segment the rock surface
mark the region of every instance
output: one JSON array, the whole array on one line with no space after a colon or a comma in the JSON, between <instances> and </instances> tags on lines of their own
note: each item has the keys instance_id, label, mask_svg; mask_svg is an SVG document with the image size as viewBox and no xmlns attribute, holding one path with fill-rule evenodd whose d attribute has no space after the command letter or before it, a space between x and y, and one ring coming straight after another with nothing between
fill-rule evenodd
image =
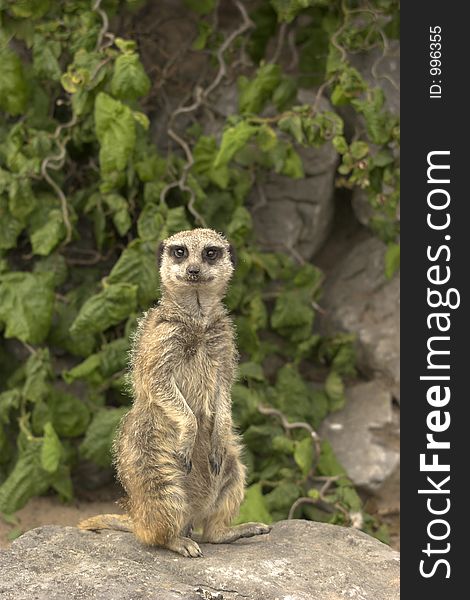
<instances>
[{"instance_id":1,"label":"rock surface","mask_svg":"<svg viewBox=\"0 0 470 600\"><path fill-rule=\"evenodd\" d=\"M319 433L331 443L337 457L354 483L354 484L374 493L396 470L399 464L399 441L398 414L394 414L391 394L379 383L373 381L359 384L346 390L347 400L344 409L336 413L330 414L323 422Z\"/></svg>"},{"instance_id":2,"label":"rock surface","mask_svg":"<svg viewBox=\"0 0 470 600\"><path fill-rule=\"evenodd\" d=\"M358 367L366 376L383 380L391 390L394 397L399 399L400 374L399 370L400 284L399 274L395 275L391 281L386 280L384 273L384 257L387 247L377 238L372 237L364 240L354 247L332 270L325 281L324 292L321 303L327 314L323 317L321 326L324 331L332 333L339 330L355 333L357 337Z\"/></svg>"},{"instance_id":3,"label":"rock surface","mask_svg":"<svg viewBox=\"0 0 470 600\"><path fill-rule=\"evenodd\" d=\"M87 600L104 598L108 600L182 600L234 600L240 598L259 600L399 600L399 554L366 534L337 526L298 520L277 522L269 536L240 541L231 545L202 545L204 558L187 559L165 550L147 548L139 544L132 535L120 532L105 532L100 534L53 526L32 530L16 540L10 549L0 553L0 599L5 600Z\"/></svg>"},{"instance_id":4,"label":"rock surface","mask_svg":"<svg viewBox=\"0 0 470 600\"><path fill-rule=\"evenodd\" d=\"M267 173L265 178L250 195L248 202L252 214L256 238L261 247L268 251L292 252L299 255L306 260L310 260L325 242L330 232L334 215L334 180L339 156L330 142L318 148L305 148L297 145L295 149L302 159L305 177L301 179L294 179L271 172ZM313 104L316 98L312 91L300 90L298 96L298 104ZM333 110L327 99L322 99L319 105L319 111Z\"/></svg>"}]
</instances>

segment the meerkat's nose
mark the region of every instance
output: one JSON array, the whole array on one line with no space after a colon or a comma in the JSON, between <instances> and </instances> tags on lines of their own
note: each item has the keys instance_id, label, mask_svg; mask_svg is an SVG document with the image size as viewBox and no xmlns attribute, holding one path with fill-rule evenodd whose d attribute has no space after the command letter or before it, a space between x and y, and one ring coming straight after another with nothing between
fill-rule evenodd
<instances>
[{"instance_id":1,"label":"meerkat's nose","mask_svg":"<svg viewBox=\"0 0 470 600\"><path fill-rule=\"evenodd\" d=\"M187 267L187 273L192 276L197 275L200 273L200 269L198 265L192 264Z\"/></svg>"}]
</instances>

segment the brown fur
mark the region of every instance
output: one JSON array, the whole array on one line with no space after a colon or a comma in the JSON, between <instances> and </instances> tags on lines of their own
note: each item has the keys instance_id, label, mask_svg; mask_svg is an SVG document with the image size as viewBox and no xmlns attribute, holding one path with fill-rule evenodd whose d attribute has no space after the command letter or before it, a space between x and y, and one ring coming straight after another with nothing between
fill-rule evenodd
<instances>
[{"instance_id":1,"label":"brown fur","mask_svg":"<svg viewBox=\"0 0 470 600\"><path fill-rule=\"evenodd\" d=\"M133 346L131 365L134 405L122 421L114 447L115 460L118 476L127 494L125 505L129 515L103 515L83 521L79 526L84 529L129 529L145 544L163 546L186 556L201 556L200 547L191 537L192 527L202 527L201 542L222 543L269 532L270 528L259 522L230 527L230 523L237 514L244 495L245 469L240 459L241 447L239 438L232 428L230 389L235 375L237 356L232 322L221 301L233 272L234 258L226 238L209 229L196 229L176 234L165 241L160 251L161 301L140 319ZM207 248L216 248L216 259L206 256ZM183 257L175 256L175 252L184 253Z\"/></svg>"}]
</instances>

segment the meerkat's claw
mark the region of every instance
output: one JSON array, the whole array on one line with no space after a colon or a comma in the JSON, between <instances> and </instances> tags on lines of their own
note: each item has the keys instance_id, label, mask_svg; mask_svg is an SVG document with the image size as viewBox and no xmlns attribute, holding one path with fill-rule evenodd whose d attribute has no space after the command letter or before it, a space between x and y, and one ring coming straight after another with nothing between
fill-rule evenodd
<instances>
[{"instance_id":1,"label":"meerkat's claw","mask_svg":"<svg viewBox=\"0 0 470 600\"><path fill-rule=\"evenodd\" d=\"M166 545L171 550L180 554L183 556L193 558L202 557L203 554L198 544L194 541L189 538L185 537L181 537L173 540Z\"/></svg>"},{"instance_id":2,"label":"meerkat's claw","mask_svg":"<svg viewBox=\"0 0 470 600\"><path fill-rule=\"evenodd\" d=\"M211 468L212 473L216 475L219 475L221 470L222 459L221 457L217 458L213 456L212 455L209 459L209 463Z\"/></svg>"}]
</instances>

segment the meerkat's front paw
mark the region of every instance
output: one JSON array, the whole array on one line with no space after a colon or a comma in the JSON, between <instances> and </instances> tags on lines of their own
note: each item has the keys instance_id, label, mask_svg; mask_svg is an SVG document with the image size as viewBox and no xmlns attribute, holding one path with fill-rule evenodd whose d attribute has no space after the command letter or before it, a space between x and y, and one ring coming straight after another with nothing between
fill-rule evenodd
<instances>
[{"instance_id":1,"label":"meerkat's front paw","mask_svg":"<svg viewBox=\"0 0 470 600\"><path fill-rule=\"evenodd\" d=\"M187 451L181 451L177 453L177 455L178 459L181 463L186 474L190 473L192 469L192 466L191 453Z\"/></svg>"},{"instance_id":2,"label":"meerkat's front paw","mask_svg":"<svg viewBox=\"0 0 470 600\"><path fill-rule=\"evenodd\" d=\"M209 456L209 462L212 473L216 475L220 474L222 464L225 454L225 449L219 448L220 449L213 450Z\"/></svg>"}]
</instances>

